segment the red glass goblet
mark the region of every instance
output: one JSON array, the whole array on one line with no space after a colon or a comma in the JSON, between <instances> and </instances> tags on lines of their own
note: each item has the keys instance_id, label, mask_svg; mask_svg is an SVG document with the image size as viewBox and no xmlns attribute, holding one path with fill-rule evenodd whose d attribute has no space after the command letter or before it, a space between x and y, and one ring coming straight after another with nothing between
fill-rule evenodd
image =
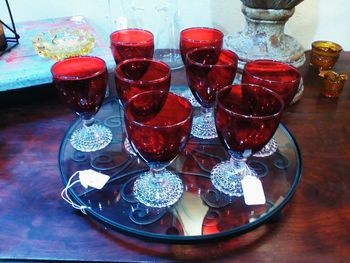
<instances>
[{"instance_id":1,"label":"red glass goblet","mask_svg":"<svg viewBox=\"0 0 350 263\"><path fill-rule=\"evenodd\" d=\"M219 50L222 48L223 42L223 34L220 30L212 28L202 27L195 27L191 28L185 29L180 32L180 52L184 65L186 61L186 54L190 51L196 48L205 47L214 47Z\"/></svg>"},{"instance_id":2,"label":"red glass goblet","mask_svg":"<svg viewBox=\"0 0 350 263\"><path fill-rule=\"evenodd\" d=\"M110 36L110 41L112 53L117 64L124 60L132 58L152 58L154 51L154 37L152 33L146 30L140 29L123 29L125 30L120 30L113 32Z\"/></svg>"},{"instance_id":3,"label":"red glass goblet","mask_svg":"<svg viewBox=\"0 0 350 263\"><path fill-rule=\"evenodd\" d=\"M160 208L169 206L177 202L180 198L183 192L183 185L181 179L174 173L165 169L178 155L184 149L190 133L192 122L192 106L187 100L174 94L159 90L154 90L138 94L134 96L125 104L124 111L125 124L128 138L135 152L148 164L150 171L143 174L135 181L133 189L136 199L143 204L147 206Z\"/></svg>"},{"instance_id":4,"label":"red glass goblet","mask_svg":"<svg viewBox=\"0 0 350 263\"><path fill-rule=\"evenodd\" d=\"M158 90L169 91L171 78L171 71L168 65L163 62L153 59L139 58L126 60L118 64L115 72L117 93L120 100L124 105L132 96L145 91L154 90Z\"/></svg>"},{"instance_id":5,"label":"red glass goblet","mask_svg":"<svg viewBox=\"0 0 350 263\"><path fill-rule=\"evenodd\" d=\"M186 59L186 54L190 51L196 48L207 47L214 47L219 50L222 48L223 42L223 34L220 30L212 28L204 27L194 27L185 29L180 32L180 39L179 46L182 60L185 65ZM197 101L193 96L191 92L186 91L181 95L189 100L194 107L198 107L200 106Z\"/></svg>"},{"instance_id":6,"label":"red glass goblet","mask_svg":"<svg viewBox=\"0 0 350 263\"><path fill-rule=\"evenodd\" d=\"M213 108L216 98L217 92L226 86L232 84L237 70L238 56L231 51L222 49L217 49L213 47L206 47L192 50L187 53L186 64L186 73L188 84L195 98L201 106L201 114L194 117L191 134L199 138L206 139L217 138L217 133L215 127L213 112Z\"/></svg>"},{"instance_id":7,"label":"red glass goblet","mask_svg":"<svg viewBox=\"0 0 350 263\"><path fill-rule=\"evenodd\" d=\"M299 71L294 67L286 63L276 61L268 60L257 60L246 63L243 72L242 79L242 83L253 84L260 85L272 90L281 96L284 101L285 107L289 105L293 99L298 89L301 79L301 75ZM272 137L272 140L260 151L254 155L258 157L263 157L271 155L277 150L278 146L276 141Z\"/></svg>"},{"instance_id":8,"label":"red glass goblet","mask_svg":"<svg viewBox=\"0 0 350 263\"><path fill-rule=\"evenodd\" d=\"M229 161L219 163L212 169L211 178L213 185L220 191L231 196L243 196L241 181L245 176L256 176L256 172L246 164L247 158L259 150L271 139L279 124L284 105L283 101L278 94L266 88L260 86L249 84L243 84L241 85L230 85L218 92L217 101L215 108L215 122L219 138L227 150L231 157Z\"/></svg>"},{"instance_id":9,"label":"red glass goblet","mask_svg":"<svg viewBox=\"0 0 350 263\"><path fill-rule=\"evenodd\" d=\"M122 105L123 105L133 96L139 93L151 90L160 90L169 91L171 78L171 70L169 66L163 62L154 59L138 58L132 59L126 60L118 64L116 70L115 74L115 78L117 94ZM135 155L135 153L130 145L128 140L124 140L124 145L125 149L130 153Z\"/></svg>"},{"instance_id":10,"label":"red glass goblet","mask_svg":"<svg viewBox=\"0 0 350 263\"><path fill-rule=\"evenodd\" d=\"M94 122L94 116L98 111L103 101L105 94L108 76L105 62L101 59L97 57L81 56L75 57L67 58L57 62L52 66L51 71L55 85L63 101L82 118L83 123L83 127L74 131L71 137L70 142L75 149L85 152L92 152L106 147L112 141L112 133L110 129Z\"/></svg>"}]
</instances>

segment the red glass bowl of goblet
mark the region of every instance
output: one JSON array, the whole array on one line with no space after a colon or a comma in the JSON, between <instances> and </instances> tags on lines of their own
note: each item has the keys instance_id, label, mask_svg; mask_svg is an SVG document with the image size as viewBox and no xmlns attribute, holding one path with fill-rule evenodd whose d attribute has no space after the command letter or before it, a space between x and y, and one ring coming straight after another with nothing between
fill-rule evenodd
<instances>
[{"instance_id":1,"label":"red glass bowl of goblet","mask_svg":"<svg viewBox=\"0 0 350 263\"><path fill-rule=\"evenodd\" d=\"M218 163L213 169L211 173L211 179L215 188L222 192L231 196L243 196L241 181L245 176L256 176L256 172L246 164L246 160L253 154L261 149L272 137L278 127L284 106L283 100L278 94L264 87L251 84L243 84L241 85L230 85L219 91L215 108L215 119L216 127L219 139L227 150L231 157L229 161Z\"/></svg>"},{"instance_id":2,"label":"red glass bowl of goblet","mask_svg":"<svg viewBox=\"0 0 350 263\"><path fill-rule=\"evenodd\" d=\"M187 81L192 93L201 106L201 114L194 117L192 130L191 133L196 137L204 139L209 139L217 137L214 120L213 111L212 111L218 91L233 82L237 69L238 58L236 54L231 51L223 49L217 49L213 47L205 47L203 48L198 48L188 52L186 56L187 57L186 70Z\"/></svg>"},{"instance_id":3,"label":"red glass bowl of goblet","mask_svg":"<svg viewBox=\"0 0 350 263\"><path fill-rule=\"evenodd\" d=\"M263 86L268 88L272 90L281 96L284 101L286 107L290 104L294 97L298 89L301 79L301 75L299 71L293 66L286 63L270 60L257 60L246 63L243 72L242 79L242 83L254 84Z\"/></svg>"},{"instance_id":4,"label":"red glass bowl of goblet","mask_svg":"<svg viewBox=\"0 0 350 263\"><path fill-rule=\"evenodd\" d=\"M190 133L192 122L192 106L186 99L166 91L156 90L140 93L134 96L125 104L124 111L124 118L128 138L135 152L146 162L150 169L150 171L143 174L135 181L133 189L136 199L144 205L152 207L164 207L171 206L179 200L183 192L183 185L181 179L174 173L165 169L178 155L184 149Z\"/></svg>"},{"instance_id":5,"label":"red glass bowl of goblet","mask_svg":"<svg viewBox=\"0 0 350 263\"><path fill-rule=\"evenodd\" d=\"M214 47L217 49L221 49L223 44L223 34L220 30L212 28L204 27L194 27L185 29L180 32L180 52L184 65L186 61L186 54L190 51L196 48L205 47Z\"/></svg>"},{"instance_id":6,"label":"red glass bowl of goblet","mask_svg":"<svg viewBox=\"0 0 350 263\"><path fill-rule=\"evenodd\" d=\"M112 141L112 132L106 127L94 122L94 116L100 108L104 98L106 89L108 76L105 62L101 59L97 57L85 56L80 56L63 59L57 62L52 66L51 71L56 88L62 100L83 119L83 127L74 131L70 140L73 147L79 151L88 152L92 152L106 147Z\"/></svg>"},{"instance_id":7,"label":"red glass bowl of goblet","mask_svg":"<svg viewBox=\"0 0 350 263\"><path fill-rule=\"evenodd\" d=\"M116 87L118 96L123 105L133 96L139 93L144 92L150 90L160 90L169 91L171 78L171 70L169 66L163 62L153 59L139 58L132 59L126 60L118 64L115 73Z\"/></svg>"},{"instance_id":8,"label":"red glass bowl of goblet","mask_svg":"<svg viewBox=\"0 0 350 263\"><path fill-rule=\"evenodd\" d=\"M287 63L269 60L257 60L246 63L242 75L242 83L254 84L258 85L263 86L272 90L281 96L284 101L285 107L289 105L293 99L297 91L300 84L301 79L301 75L299 71L294 67L288 64ZM278 146L275 140L273 139L260 151L254 155L258 157L263 157L271 155L277 150Z\"/></svg>"},{"instance_id":9,"label":"red glass bowl of goblet","mask_svg":"<svg viewBox=\"0 0 350 263\"><path fill-rule=\"evenodd\" d=\"M113 32L110 36L110 41L112 53L117 64L124 60L132 58L152 58L154 51L154 37L152 33L146 30L140 29L124 29Z\"/></svg>"}]
</instances>

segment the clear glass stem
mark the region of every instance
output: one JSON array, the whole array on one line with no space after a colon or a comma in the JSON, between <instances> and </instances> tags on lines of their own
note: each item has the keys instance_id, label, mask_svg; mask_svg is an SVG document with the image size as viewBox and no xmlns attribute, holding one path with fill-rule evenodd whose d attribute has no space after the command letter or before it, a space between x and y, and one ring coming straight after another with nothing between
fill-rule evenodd
<instances>
[{"instance_id":1,"label":"clear glass stem","mask_svg":"<svg viewBox=\"0 0 350 263\"><path fill-rule=\"evenodd\" d=\"M152 175L152 182L157 185L159 186L163 184L164 184L164 178L162 176L162 171L166 168L155 169L157 168L150 168L150 172Z\"/></svg>"},{"instance_id":2,"label":"clear glass stem","mask_svg":"<svg viewBox=\"0 0 350 263\"><path fill-rule=\"evenodd\" d=\"M209 108L201 107L199 116L195 116L193 120L193 123L191 133L194 136L198 138L205 139L212 139L217 137L217 134L215 125L215 121L213 112L213 108Z\"/></svg>"},{"instance_id":3,"label":"clear glass stem","mask_svg":"<svg viewBox=\"0 0 350 263\"><path fill-rule=\"evenodd\" d=\"M246 162L246 158L238 158L231 156L230 161L230 163L234 172L234 176L237 178L241 178L245 177L242 175L244 174L243 172L247 167Z\"/></svg>"},{"instance_id":4,"label":"clear glass stem","mask_svg":"<svg viewBox=\"0 0 350 263\"><path fill-rule=\"evenodd\" d=\"M254 176L256 176L256 172L250 167L248 165L246 162L248 157L251 155L251 151L249 150L244 152L240 155L231 154L230 161L231 167L232 165L233 173L234 177L240 179L240 180L249 175Z\"/></svg>"},{"instance_id":5,"label":"clear glass stem","mask_svg":"<svg viewBox=\"0 0 350 263\"><path fill-rule=\"evenodd\" d=\"M83 126L88 129L90 127L95 123L95 121L94 117L90 117L92 118L86 119L81 120L83 121Z\"/></svg>"},{"instance_id":6,"label":"clear glass stem","mask_svg":"<svg viewBox=\"0 0 350 263\"><path fill-rule=\"evenodd\" d=\"M201 109L201 113L200 113L203 117L203 119L204 123L209 124L210 124L213 117L213 113L212 108L207 108L202 106Z\"/></svg>"}]
</instances>

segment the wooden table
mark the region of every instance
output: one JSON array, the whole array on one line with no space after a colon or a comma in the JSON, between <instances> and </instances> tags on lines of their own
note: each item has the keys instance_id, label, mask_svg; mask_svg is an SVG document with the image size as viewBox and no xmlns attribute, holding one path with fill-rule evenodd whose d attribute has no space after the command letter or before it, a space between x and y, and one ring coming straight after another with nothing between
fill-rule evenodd
<instances>
[{"instance_id":1,"label":"wooden table","mask_svg":"<svg viewBox=\"0 0 350 263\"><path fill-rule=\"evenodd\" d=\"M303 72L305 79L305 89L303 97L298 103L289 107L283 117L283 121L294 135L301 149L303 161L303 176L295 195L278 221L272 222L242 236L217 242L188 245L176 245L142 241L108 229L69 207L59 196L63 186L59 174L57 158L60 142L75 116L59 102L51 86L1 93L0 144L0 261L9 262L14 261L18 262L25 261L46 262L51 260L112 262L117 261L176 261L189 260L195 262L204 261L237 262L348 262L350 258L350 149L350 81L348 81L342 95L337 99L322 98L319 91L323 80L305 64ZM343 52L335 69L349 74L350 52ZM177 83L184 82L183 69L172 74Z\"/></svg>"}]
</instances>

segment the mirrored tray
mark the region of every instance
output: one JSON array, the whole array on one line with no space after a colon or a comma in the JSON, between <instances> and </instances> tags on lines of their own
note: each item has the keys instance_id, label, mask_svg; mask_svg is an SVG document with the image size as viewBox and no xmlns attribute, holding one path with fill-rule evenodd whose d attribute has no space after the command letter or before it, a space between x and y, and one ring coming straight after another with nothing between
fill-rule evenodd
<instances>
[{"instance_id":1,"label":"mirrored tray","mask_svg":"<svg viewBox=\"0 0 350 263\"><path fill-rule=\"evenodd\" d=\"M184 193L180 201L172 207L161 209L148 208L137 202L132 194L133 182L141 172L147 170L147 166L137 157L129 154L124 145L125 138L121 107L116 98L106 101L95 118L99 121L113 130L113 141L107 148L93 153L84 153L74 150L70 144L69 139L72 131L81 125L80 120L76 121L67 132L61 144L59 155L59 166L63 183L66 185L70 176L78 170L94 169L110 176L108 183L100 190L89 188L85 189L78 183L69 190L69 194L76 203L90 207L86 211L87 215L95 219L109 228L140 237L168 242L187 243L197 241L240 235L256 228L276 216L292 197L300 179L302 166L300 153L296 142L285 126L280 125L275 135L279 146L278 151L269 157L261 158L253 157L249 159L249 164L258 171L264 190L266 198L266 204L249 206L244 203L244 197L230 197L220 193L213 188L210 179L210 170L217 163L228 158L227 154L218 139L205 141L191 138L182 154L169 167L180 176L184 183Z\"/></svg>"}]
</instances>

